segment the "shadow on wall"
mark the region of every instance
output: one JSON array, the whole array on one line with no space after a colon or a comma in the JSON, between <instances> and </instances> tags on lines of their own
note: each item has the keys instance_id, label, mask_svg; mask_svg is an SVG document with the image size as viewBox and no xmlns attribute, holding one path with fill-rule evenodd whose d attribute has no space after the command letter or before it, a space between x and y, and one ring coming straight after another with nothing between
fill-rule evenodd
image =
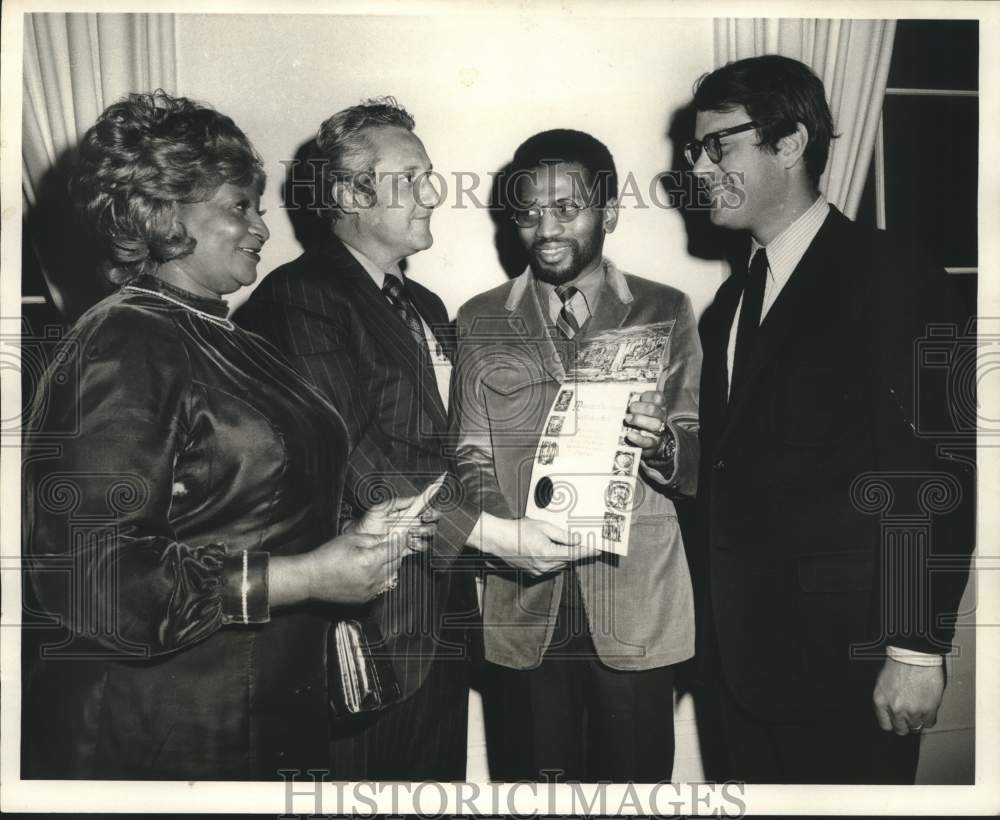
<instances>
[{"instance_id":1,"label":"shadow on wall","mask_svg":"<svg viewBox=\"0 0 1000 820\"><path fill-rule=\"evenodd\" d=\"M36 204L27 210L23 223L22 274L22 290L27 293L27 283L34 277L38 288L45 288L48 300L66 326L73 324L79 316L113 289L101 273L100 253L90 233L85 229L75 211L68 190L68 183L75 159L75 149L67 149L44 175L37 188Z\"/></svg>"},{"instance_id":2,"label":"shadow on wall","mask_svg":"<svg viewBox=\"0 0 1000 820\"><path fill-rule=\"evenodd\" d=\"M692 103L675 110L669 117L666 135L673 147L670 163L670 172L661 176L661 184L666 195L669 206L677 212L683 221L687 238L686 250L693 257L705 260L721 260L730 261L741 242L740 232L723 229L712 224L709 217L707 186L693 174L683 152L683 145L694 137L696 112Z\"/></svg>"},{"instance_id":3,"label":"shadow on wall","mask_svg":"<svg viewBox=\"0 0 1000 820\"><path fill-rule=\"evenodd\" d=\"M323 161L315 139L311 138L299 146L291 164L287 166L285 177L282 183L281 201L296 238L305 251L315 249L328 229L319 207L322 201L322 177Z\"/></svg>"},{"instance_id":4,"label":"shadow on wall","mask_svg":"<svg viewBox=\"0 0 1000 820\"><path fill-rule=\"evenodd\" d=\"M287 166L281 192L282 207L290 222L295 237L305 252L317 251L330 231L330 223L323 209L324 187L322 176L326 162L314 138L310 138L299 146L295 153L293 162ZM400 263L400 269L405 274L408 262L404 258Z\"/></svg>"},{"instance_id":5,"label":"shadow on wall","mask_svg":"<svg viewBox=\"0 0 1000 820\"><path fill-rule=\"evenodd\" d=\"M494 226L494 244L500 264L507 276L512 279L520 275L525 269L528 263L528 256L518 235L516 227L509 217L510 211L509 206L512 192L507 190L507 185L512 173L512 163L508 162L495 173L492 181L489 202L489 214Z\"/></svg>"}]
</instances>

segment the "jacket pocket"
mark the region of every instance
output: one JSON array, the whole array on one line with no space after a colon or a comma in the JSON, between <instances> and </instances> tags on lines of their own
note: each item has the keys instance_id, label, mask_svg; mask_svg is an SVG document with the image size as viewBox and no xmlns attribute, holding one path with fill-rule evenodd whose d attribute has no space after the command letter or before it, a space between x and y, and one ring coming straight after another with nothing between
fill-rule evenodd
<instances>
[{"instance_id":1,"label":"jacket pocket","mask_svg":"<svg viewBox=\"0 0 1000 820\"><path fill-rule=\"evenodd\" d=\"M537 438L556 392L558 385L549 378L525 372L514 373L498 369L483 380L483 398L488 416L488 424L494 439L499 435L519 437L532 436Z\"/></svg>"},{"instance_id":2,"label":"jacket pocket","mask_svg":"<svg viewBox=\"0 0 1000 820\"><path fill-rule=\"evenodd\" d=\"M537 365L533 366L524 363L524 367L516 367L501 363L483 375L482 380L485 387L489 390L504 396L514 396L525 390L540 390L546 385L555 385L553 379Z\"/></svg>"}]
</instances>

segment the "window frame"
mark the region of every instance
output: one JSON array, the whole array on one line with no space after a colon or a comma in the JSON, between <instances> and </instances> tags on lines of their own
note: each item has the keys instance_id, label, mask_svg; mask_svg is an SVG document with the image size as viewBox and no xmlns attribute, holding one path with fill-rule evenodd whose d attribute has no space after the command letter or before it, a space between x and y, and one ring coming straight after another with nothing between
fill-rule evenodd
<instances>
[{"instance_id":1,"label":"window frame","mask_svg":"<svg viewBox=\"0 0 1000 820\"><path fill-rule=\"evenodd\" d=\"M884 104L880 112L874 151L874 186L876 227L881 230L886 230L886 195L884 130L885 110ZM898 87L886 87L885 96L911 96L969 98L979 98L979 91L966 89L941 89ZM946 266L945 271L950 274L965 275L977 275L979 270L978 265L974 267Z\"/></svg>"}]
</instances>

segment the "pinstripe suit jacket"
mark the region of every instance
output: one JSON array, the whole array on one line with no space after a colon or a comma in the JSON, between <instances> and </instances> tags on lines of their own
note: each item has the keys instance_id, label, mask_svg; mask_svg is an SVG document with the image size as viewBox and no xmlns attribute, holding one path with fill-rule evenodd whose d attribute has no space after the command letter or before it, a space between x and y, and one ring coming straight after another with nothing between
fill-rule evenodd
<instances>
[{"instance_id":1,"label":"pinstripe suit jacket","mask_svg":"<svg viewBox=\"0 0 1000 820\"><path fill-rule=\"evenodd\" d=\"M340 411L348 427L351 443L344 502L357 516L388 491L413 495L450 467L447 417L430 362L405 325L393 311L369 275L338 239L330 235L320 245L270 273L236 315L237 323L273 341ZM442 631L442 623L477 612L472 577L455 571L454 564L479 514L451 482L448 502L439 502L443 516L430 551L404 559L397 589L379 597L371 606L386 638L385 650L391 658L406 697L420 686L436 653L464 657L465 641L456 640L455 629ZM410 280L407 286L413 303L447 350L451 350L448 315L443 302L429 290Z\"/></svg>"}]
</instances>

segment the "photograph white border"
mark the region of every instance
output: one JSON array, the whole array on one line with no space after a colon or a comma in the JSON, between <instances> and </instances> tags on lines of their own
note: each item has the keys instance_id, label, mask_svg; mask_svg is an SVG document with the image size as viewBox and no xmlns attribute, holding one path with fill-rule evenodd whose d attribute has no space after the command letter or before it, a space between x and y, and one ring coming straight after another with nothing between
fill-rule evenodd
<instances>
[{"instance_id":1,"label":"photograph white border","mask_svg":"<svg viewBox=\"0 0 1000 820\"><path fill-rule=\"evenodd\" d=\"M20 638L17 626L20 610L20 454L15 442L4 440L0 465L2 601L0 735L0 806L4 811L205 812L286 813L286 787L279 783L148 783L19 781ZM1000 8L987 2L714 2L659 2L640 0L611 4L587 0L558 0L528 4L514 0L495 0L480 7L461 4L462 14L482 14L485 25L492 15L524 14L575 17L705 17L709 8L715 16L980 19L980 54L979 315L990 319L980 332L1000 331L1000 208L1000 157L996 138L1000 108ZM999 572L977 572L976 786L887 787L837 786L747 786L743 799L750 814L989 814L1000 811L1000 752L997 705L1000 698ZM284 2L280 8L260 0L138 3L113 0L99 4L6 0L0 35L0 138L0 213L3 228L0 249L0 313L3 333L19 332L22 197L21 190L22 14L35 11L147 11L184 13L449 15L460 2ZM557 787L554 801L522 785L482 786L480 797L470 802L471 791L450 784L425 789L427 803L415 807L398 794L399 804L392 806L390 794L362 794L352 806L337 802L337 786L324 786L322 812L406 812L418 807L429 813L456 811L463 796L465 813L562 813L581 806L568 786ZM979 455L979 569L1000 569L996 532L1000 532L1000 505L990 502L998 496L998 455L993 442L982 439ZM634 814L648 804L648 787L611 786L607 791L607 807ZM5 359L0 410L3 419L17 418L21 412L19 372ZM985 418L996 418L997 392L994 375L980 383L980 402ZM698 796L692 789L689 804L674 811L695 814L729 807L719 788L710 801L691 805ZM317 810L310 795L295 798L294 810L307 815ZM448 806L440 806L440 794L447 795ZM629 788L641 799L630 803Z\"/></svg>"}]
</instances>

